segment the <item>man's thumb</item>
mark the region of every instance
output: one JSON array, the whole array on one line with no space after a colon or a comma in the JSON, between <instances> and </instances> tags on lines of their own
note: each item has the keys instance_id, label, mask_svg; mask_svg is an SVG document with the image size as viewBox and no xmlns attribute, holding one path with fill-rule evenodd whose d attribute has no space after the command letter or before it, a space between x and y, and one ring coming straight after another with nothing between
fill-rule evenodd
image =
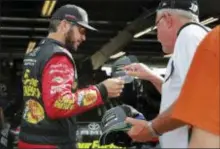
<instances>
[{"instance_id":1,"label":"man's thumb","mask_svg":"<svg viewBox=\"0 0 220 149\"><path fill-rule=\"evenodd\" d=\"M125 120L125 122L133 125L135 123L135 119L131 118L132 117L127 117Z\"/></svg>"}]
</instances>

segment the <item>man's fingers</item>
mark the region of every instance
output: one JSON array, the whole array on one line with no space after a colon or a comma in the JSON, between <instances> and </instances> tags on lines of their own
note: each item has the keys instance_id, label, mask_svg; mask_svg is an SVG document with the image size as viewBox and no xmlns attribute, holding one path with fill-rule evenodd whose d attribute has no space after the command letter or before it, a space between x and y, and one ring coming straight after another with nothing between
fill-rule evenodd
<instances>
[{"instance_id":1,"label":"man's fingers","mask_svg":"<svg viewBox=\"0 0 220 149\"><path fill-rule=\"evenodd\" d=\"M125 66L121 68L125 70L127 69L131 69L132 65L132 64L128 65Z\"/></svg>"},{"instance_id":2,"label":"man's fingers","mask_svg":"<svg viewBox=\"0 0 220 149\"><path fill-rule=\"evenodd\" d=\"M115 88L115 91L119 91L123 89L124 88L124 84L119 84L121 85L117 85Z\"/></svg>"},{"instance_id":3,"label":"man's fingers","mask_svg":"<svg viewBox=\"0 0 220 149\"><path fill-rule=\"evenodd\" d=\"M124 79L123 81L120 77L116 78L112 78L115 79L115 83L118 85L124 85L125 81L124 83Z\"/></svg>"},{"instance_id":4,"label":"man's fingers","mask_svg":"<svg viewBox=\"0 0 220 149\"><path fill-rule=\"evenodd\" d=\"M115 94L122 93L123 91L123 89L122 88L118 88L116 89L111 91L110 93Z\"/></svg>"},{"instance_id":5,"label":"man's fingers","mask_svg":"<svg viewBox=\"0 0 220 149\"><path fill-rule=\"evenodd\" d=\"M125 122L133 125L137 122L136 121L134 118L128 117L125 119Z\"/></svg>"},{"instance_id":6,"label":"man's fingers","mask_svg":"<svg viewBox=\"0 0 220 149\"><path fill-rule=\"evenodd\" d=\"M137 63L132 63L132 64L124 66L123 69L126 70L130 70L134 69L137 65Z\"/></svg>"},{"instance_id":7,"label":"man's fingers","mask_svg":"<svg viewBox=\"0 0 220 149\"><path fill-rule=\"evenodd\" d=\"M127 71L126 74L130 76L135 76L133 77L138 76L138 72L132 71Z\"/></svg>"},{"instance_id":8,"label":"man's fingers","mask_svg":"<svg viewBox=\"0 0 220 149\"><path fill-rule=\"evenodd\" d=\"M120 78L120 80L117 84L123 87L125 83L125 81Z\"/></svg>"},{"instance_id":9,"label":"man's fingers","mask_svg":"<svg viewBox=\"0 0 220 149\"><path fill-rule=\"evenodd\" d=\"M119 97L120 95L120 93L116 93L118 94L109 94L110 97L114 98L115 97Z\"/></svg>"},{"instance_id":10,"label":"man's fingers","mask_svg":"<svg viewBox=\"0 0 220 149\"><path fill-rule=\"evenodd\" d=\"M109 96L113 97L117 97L121 95L120 94L124 91L121 89L116 89L118 90L113 90L109 92Z\"/></svg>"},{"instance_id":11,"label":"man's fingers","mask_svg":"<svg viewBox=\"0 0 220 149\"><path fill-rule=\"evenodd\" d=\"M113 97L117 97L120 96L121 93L117 92L113 92L109 93L109 96Z\"/></svg>"},{"instance_id":12,"label":"man's fingers","mask_svg":"<svg viewBox=\"0 0 220 149\"><path fill-rule=\"evenodd\" d=\"M128 132L127 130L127 134L133 139L132 137L133 137L132 131L132 127Z\"/></svg>"},{"instance_id":13,"label":"man's fingers","mask_svg":"<svg viewBox=\"0 0 220 149\"><path fill-rule=\"evenodd\" d=\"M124 85L117 85L113 88L112 88L110 92L113 93L118 93L123 91Z\"/></svg>"},{"instance_id":14,"label":"man's fingers","mask_svg":"<svg viewBox=\"0 0 220 149\"><path fill-rule=\"evenodd\" d=\"M135 139L138 135L138 134L135 130L133 126L128 132L127 130L127 133L134 141Z\"/></svg>"}]
</instances>

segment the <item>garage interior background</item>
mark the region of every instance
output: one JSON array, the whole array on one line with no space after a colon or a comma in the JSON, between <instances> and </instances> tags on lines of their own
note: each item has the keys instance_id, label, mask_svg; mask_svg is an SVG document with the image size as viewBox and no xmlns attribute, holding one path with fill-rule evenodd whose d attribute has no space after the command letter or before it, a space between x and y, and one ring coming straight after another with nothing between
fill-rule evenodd
<instances>
[{"instance_id":1,"label":"garage interior background","mask_svg":"<svg viewBox=\"0 0 220 149\"><path fill-rule=\"evenodd\" d=\"M13 115L15 111L19 108L22 98L21 78L22 64L22 59L24 54L27 50L31 50L37 45L39 41L47 35L47 29L49 24L48 19L51 15L53 11L62 5L70 3L78 5L86 9L89 15L90 24L100 30L96 33L92 32L87 32L87 40L80 47L77 53L73 52L73 55L76 61L79 73L79 79L81 87L87 84L97 83L108 77L105 72L115 59L122 55L136 55L139 61L147 64L152 68L159 72L158 73L163 74L169 57L162 52L160 43L157 40L155 24L155 14L153 13L158 5L159 0L0 0L0 90L1 98L6 98L10 101L13 108L9 110L9 115ZM220 0L198 0L200 9L200 19L204 25L211 27L220 24ZM144 98L144 101L156 98L159 100L160 96L149 82L145 83L136 82L135 86L138 88L132 95L127 91L122 100L132 105L136 103L136 98ZM98 116L102 114L103 108L107 109L117 103L111 103L100 108L94 110L79 117L79 121L100 121ZM132 90L133 86L127 86L127 90ZM147 93L143 95L143 90ZM142 100L137 100L141 103ZM159 108L156 105L155 109Z\"/></svg>"}]
</instances>

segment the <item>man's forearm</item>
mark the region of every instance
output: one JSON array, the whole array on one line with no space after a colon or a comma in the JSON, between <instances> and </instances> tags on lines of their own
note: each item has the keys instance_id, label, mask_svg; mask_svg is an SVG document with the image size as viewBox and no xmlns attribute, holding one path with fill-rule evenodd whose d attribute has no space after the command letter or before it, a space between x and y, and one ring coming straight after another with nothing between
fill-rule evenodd
<instances>
[{"instance_id":1,"label":"man's forearm","mask_svg":"<svg viewBox=\"0 0 220 149\"><path fill-rule=\"evenodd\" d=\"M161 76L155 75L153 75L147 79L155 86L157 90L161 93L162 88L163 78Z\"/></svg>"},{"instance_id":2,"label":"man's forearm","mask_svg":"<svg viewBox=\"0 0 220 149\"><path fill-rule=\"evenodd\" d=\"M216 134L211 133L205 130L195 127L193 127L191 139L189 144L189 148L220 148L220 136Z\"/></svg>"},{"instance_id":3,"label":"man's forearm","mask_svg":"<svg viewBox=\"0 0 220 149\"><path fill-rule=\"evenodd\" d=\"M164 133L175 129L185 125L185 123L181 121L174 119L171 117L172 111L172 109L174 105L170 105L172 106L170 107L165 111L159 115L152 121L152 125L153 129L155 129L159 134L163 134Z\"/></svg>"}]
</instances>

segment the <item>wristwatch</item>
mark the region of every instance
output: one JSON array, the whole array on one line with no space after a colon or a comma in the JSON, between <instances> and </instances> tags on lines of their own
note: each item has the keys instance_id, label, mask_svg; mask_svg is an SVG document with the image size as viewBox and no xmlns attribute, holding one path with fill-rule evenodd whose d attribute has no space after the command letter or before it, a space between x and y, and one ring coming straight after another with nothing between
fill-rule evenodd
<instances>
[{"instance_id":1,"label":"wristwatch","mask_svg":"<svg viewBox=\"0 0 220 149\"><path fill-rule=\"evenodd\" d=\"M153 137L158 137L162 135L163 134L161 134L155 130L152 126L152 122L150 120L147 125L148 125L149 130Z\"/></svg>"}]
</instances>

